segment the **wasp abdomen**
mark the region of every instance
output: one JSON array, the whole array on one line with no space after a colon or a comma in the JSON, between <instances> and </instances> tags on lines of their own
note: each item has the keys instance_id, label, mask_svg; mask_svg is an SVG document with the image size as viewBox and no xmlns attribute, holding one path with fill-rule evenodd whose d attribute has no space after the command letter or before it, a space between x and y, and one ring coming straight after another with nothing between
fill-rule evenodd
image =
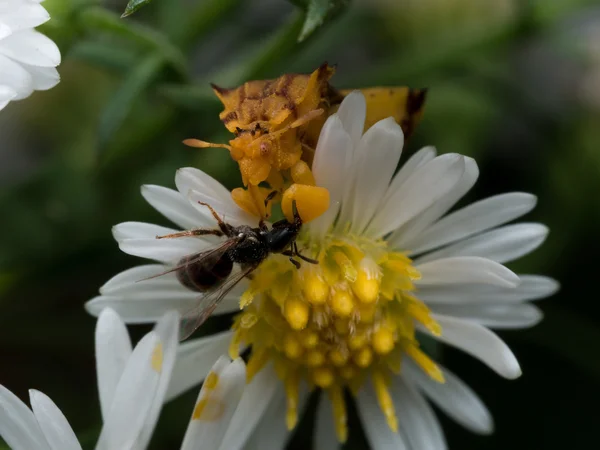
<instances>
[{"instance_id":1,"label":"wasp abdomen","mask_svg":"<svg viewBox=\"0 0 600 450\"><path fill-rule=\"evenodd\" d=\"M216 262L212 261L200 261L186 265L177 271L177 277L180 283L192 290L200 292L204 292L219 286L231 274L233 266L233 262L227 254L223 254ZM185 264L189 257L181 259L180 265Z\"/></svg>"}]
</instances>

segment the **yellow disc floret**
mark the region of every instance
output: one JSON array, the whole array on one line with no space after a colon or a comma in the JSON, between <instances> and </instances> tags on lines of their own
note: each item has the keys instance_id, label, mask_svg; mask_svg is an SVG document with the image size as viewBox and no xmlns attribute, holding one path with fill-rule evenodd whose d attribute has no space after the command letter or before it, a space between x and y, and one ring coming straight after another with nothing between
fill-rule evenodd
<instances>
[{"instance_id":1,"label":"yellow disc floret","mask_svg":"<svg viewBox=\"0 0 600 450\"><path fill-rule=\"evenodd\" d=\"M366 382L371 382L381 408L391 429L395 431L398 425L388 386L392 375L400 371L402 358L407 355L435 380L443 382L442 373L435 363L421 350L415 336L415 323L419 323L435 334L442 332L428 309L414 294L413 281L421 277L406 254L389 250L385 241L374 241L347 235L343 239L329 235L317 245L299 240L299 246L308 256L317 260L318 264L303 263L298 270L283 255L272 255L256 270L247 292L241 297L240 306L245 309L234 319L233 358L242 343L253 347L248 366L248 377L252 376L269 361L274 361L276 372L284 382L288 401L286 418L289 429L297 423L298 393L300 381L326 390L333 405L337 436L342 442L347 437L346 416L343 392L346 387L355 394ZM299 166L297 178L308 176Z\"/></svg>"}]
</instances>

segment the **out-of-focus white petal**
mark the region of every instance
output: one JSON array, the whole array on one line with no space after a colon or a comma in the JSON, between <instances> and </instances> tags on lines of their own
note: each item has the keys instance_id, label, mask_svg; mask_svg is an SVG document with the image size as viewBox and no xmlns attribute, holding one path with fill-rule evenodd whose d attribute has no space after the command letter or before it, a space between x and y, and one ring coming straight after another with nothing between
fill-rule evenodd
<instances>
[{"instance_id":1,"label":"out-of-focus white petal","mask_svg":"<svg viewBox=\"0 0 600 450\"><path fill-rule=\"evenodd\" d=\"M1 54L0 55L0 85L11 89L11 90L17 94L12 98L15 100L19 100L28 97L33 91L33 80L32 75L19 64L11 59Z\"/></svg>"},{"instance_id":2,"label":"out-of-focus white petal","mask_svg":"<svg viewBox=\"0 0 600 450\"><path fill-rule=\"evenodd\" d=\"M530 300L535 300L547 297L554 294L559 288L559 284L552 278L536 275L519 275L520 282L517 287L505 287L479 284L433 285L421 285L416 293L419 298L426 303L439 304L474 304L515 303Z\"/></svg>"},{"instance_id":3,"label":"out-of-focus white petal","mask_svg":"<svg viewBox=\"0 0 600 450\"><path fill-rule=\"evenodd\" d=\"M399 160L404 142L404 135L399 125L391 117L375 123L364 135L359 144L359 153L366 155L366 163L361 165L358 169L355 180L354 193L351 200L353 204L352 209L351 232L358 233L362 232L377 210L377 200L385 195Z\"/></svg>"},{"instance_id":4,"label":"out-of-focus white petal","mask_svg":"<svg viewBox=\"0 0 600 450\"><path fill-rule=\"evenodd\" d=\"M366 102L364 96L360 91L356 90L347 95L343 100L337 112L337 115L344 129L348 133L353 143L358 143L363 134L365 120L366 118Z\"/></svg>"},{"instance_id":5,"label":"out-of-focus white petal","mask_svg":"<svg viewBox=\"0 0 600 450\"><path fill-rule=\"evenodd\" d=\"M2 385L0 385L0 435L12 450L49 450L49 446L33 413L20 399Z\"/></svg>"},{"instance_id":6,"label":"out-of-focus white petal","mask_svg":"<svg viewBox=\"0 0 600 450\"><path fill-rule=\"evenodd\" d=\"M280 380L278 379L272 366L270 364L255 375L251 383L247 385L237 409L235 412L219 450L241 450L254 430L274 396L276 389L281 387Z\"/></svg>"},{"instance_id":7,"label":"out-of-focus white petal","mask_svg":"<svg viewBox=\"0 0 600 450\"><path fill-rule=\"evenodd\" d=\"M105 309L100 314L96 324L95 339L96 370L100 404L103 420L107 420L108 416L109 410L114 400L115 391L120 380L128 360L132 352L132 345L126 327L116 312L111 309Z\"/></svg>"},{"instance_id":8,"label":"out-of-focus white petal","mask_svg":"<svg viewBox=\"0 0 600 450\"><path fill-rule=\"evenodd\" d=\"M491 328L502 329L518 329L531 327L539 323L543 319L543 314L541 310L535 306L530 304L508 304L479 304L471 305L467 304L459 305L432 305L431 310L435 313L470 320L474 322Z\"/></svg>"},{"instance_id":9,"label":"out-of-focus white petal","mask_svg":"<svg viewBox=\"0 0 600 450\"><path fill-rule=\"evenodd\" d=\"M397 416L400 429L412 449L447 450L447 445L441 427L433 411L419 392L413 387L411 383L401 377L394 377L391 389L391 394Z\"/></svg>"},{"instance_id":10,"label":"out-of-focus white petal","mask_svg":"<svg viewBox=\"0 0 600 450\"><path fill-rule=\"evenodd\" d=\"M328 118L321 132L315 153L312 169L317 185L328 189L330 196L330 205L327 211L308 225L312 236L322 237L332 224L339 211L345 188L350 159L352 158L352 148L353 144L349 135L344 129L338 115L334 114Z\"/></svg>"},{"instance_id":11,"label":"out-of-focus white petal","mask_svg":"<svg viewBox=\"0 0 600 450\"><path fill-rule=\"evenodd\" d=\"M331 402L325 393L321 392L317 409L317 414L315 426L316 428L314 436L314 450L338 450L341 446L335 434L335 426L333 409Z\"/></svg>"},{"instance_id":12,"label":"out-of-focus white petal","mask_svg":"<svg viewBox=\"0 0 600 450\"><path fill-rule=\"evenodd\" d=\"M148 203L168 219L179 226L183 229L189 229L205 227L210 227L214 225L214 219L209 221L207 216L199 213L180 192L160 186L152 185L144 185L141 189L142 195Z\"/></svg>"},{"instance_id":13,"label":"out-of-focus white petal","mask_svg":"<svg viewBox=\"0 0 600 450\"><path fill-rule=\"evenodd\" d=\"M207 375L213 362L218 359L221 355L226 354L233 334L232 330L187 341L183 343L179 346L176 360L167 392L165 401L169 401L192 387L201 383Z\"/></svg>"},{"instance_id":14,"label":"out-of-focus white petal","mask_svg":"<svg viewBox=\"0 0 600 450\"><path fill-rule=\"evenodd\" d=\"M403 436L399 433L395 433L390 429L377 401L377 397L370 383L366 383L358 393L357 400L358 412L365 430L370 446L374 450L386 450L390 449L405 450L410 450Z\"/></svg>"},{"instance_id":15,"label":"out-of-focus white petal","mask_svg":"<svg viewBox=\"0 0 600 450\"><path fill-rule=\"evenodd\" d=\"M439 383L417 368L411 360L407 358L403 362L403 374L416 384L440 409L457 422L472 432L483 434L489 434L493 432L494 426L492 416L477 394L455 375L447 369L438 365L444 375L445 383Z\"/></svg>"},{"instance_id":16,"label":"out-of-focus white petal","mask_svg":"<svg viewBox=\"0 0 600 450\"><path fill-rule=\"evenodd\" d=\"M421 279L416 282L417 287L424 286L442 284L450 284L473 283L488 284L503 287L517 287L520 282L519 277L507 268L495 262L488 259L477 257L450 257L416 265L415 267L421 274Z\"/></svg>"},{"instance_id":17,"label":"out-of-focus white petal","mask_svg":"<svg viewBox=\"0 0 600 450\"><path fill-rule=\"evenodd\" d=\"M141 433L136 442L134 449L143 450L147 448L151 438L164 402L165 396L169 385L177 354L180 316L176 311L169 311L155 324L154 331L160 339L161 347L162 366L159 380L150 409L145 419Z\"/></svg>"},{"instance_id":18,"label":"out-of-focus white petal","mask_svg":"<svg viewBox=\"0 0 600 450\"><path fill-rule=\"evenodd\" d=\"M446 195L461 179L465 170L465 160L463 156L456 154L444 154L422 165L401 185L396 188L395 182L391 184L389 189L396 189L393 193L389 194L387 201L378 207L378 211L365 232L370 236L377 238L395 230L426 210Z\"/></svg>"},{"instance_id":19,"label":"out-of-focus white petal","mask_svg":"<svg viewBox=\"0 0 600 450\"><path fill-rule=\"evenodd\" d=\"M472 256L483 257L504 264L517 259L533 251L543 243L548 235L549 229L544 225L536 223L520 223L501 227L458 242L415 259L416 264L447 257L466 256Z\"/></svg>"},{"instance_id":20,"label":"out-of-focus white petal","mask_svg":"<svg viewBox=\"0 0 600 450\"><path fill-rule=\"evenodd\" d=\"M67 420L62 412L50 398L41 392L33 389L30 392L30 400L35 417L42 431L47 442L52 450L81 450L81 446L76 436Z\"/></svg>"},{"instance_id":21,"label":"out-of-focus white petal","mask_svg":"<svg viewBox=\"0 0 600 450\"><path fill-rule=\"evenodd\" d=\"M468 237L511 221L531 211L535 206L537 199L533 194L516 192L494 196L471 204L452 213L433 224L413 239L403 243L413 254L419 254Z\"/></svg>"},{"instance_id":22,"label":"out-of-focus white petal","mask_svg":"<svg viewBox=\"0 0 600 450\"><path fill-rule=\"evenodd\" d=\"M129 359L113 395L113 401L110 407L96 447L97 450L129 449L133 447L140 434L142 428L151 408L155 393L160 380L162 369L162 344L156 332L150 332L142 338L133 351Z\"/></svg>"},{"instance_id":23,"label":"out-of-focus white petal","mask_svg":"<svg viewBox=\"0 0 600 450\"><path fill-rule=\"evenodd\" d=\"M53 41L41 33L32 29L26 29L11 34L0 41L0 53L16 61L30 65L40 67L55 67L59 65L61 61L61 57L59 49Z\"/></svg>"}]
</instances>

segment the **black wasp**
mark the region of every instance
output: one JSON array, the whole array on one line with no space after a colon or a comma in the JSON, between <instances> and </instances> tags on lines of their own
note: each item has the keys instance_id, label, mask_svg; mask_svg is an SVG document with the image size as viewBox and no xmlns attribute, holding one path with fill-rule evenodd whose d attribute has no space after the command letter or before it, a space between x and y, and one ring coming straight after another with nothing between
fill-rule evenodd
<instances>
[{"instance_id":1,"label":"black wasp","mask_svg":"<svg viewBox=\"0 0 600 450\"><path fill-rule=\"evenodd\" d=\"M274 223L270 229L262 219L256 228L245 225L233 226L223 221L212 207L208 203L197 202L209 209L218 224L219 229L194 229L163 236L157 236L157 239L210 235L225 236L226 240L209 250L189 255L182 258L174 268L151 278L175 271L180 283L191 290L204 293L198 300L198 304L183 316L180 331L180 340L185 340L210 316L220 302L233 287L245 277L249 276L271 253L279 253L290 257L290 261L299 269L300 263L293 257L297 257L314 265L318 262L299 253L296 240L302 225L302 220L294 206L294 222L289 222L285 219ZM241 270L232 275L234 264L239 264ZM272 192L265 201L265 205L273 198L276 192Z\"/></svg>"}]
</instances>

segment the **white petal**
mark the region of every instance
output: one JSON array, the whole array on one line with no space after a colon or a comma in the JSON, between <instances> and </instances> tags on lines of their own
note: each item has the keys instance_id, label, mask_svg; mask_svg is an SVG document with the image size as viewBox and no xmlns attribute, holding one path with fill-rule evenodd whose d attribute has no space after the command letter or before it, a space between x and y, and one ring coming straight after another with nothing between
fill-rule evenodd
<instances>
[{"instance_id":1,"label":"white petal","mask_svg":"<svg viewBox=\"0 0 600 450\"><path fill-rule=\"evenodd\" d=\"M441 259L416 265L414 266L421 274L422 278L416 282L417 286L422 286L442 284L478 283L494 285L504 287L516 287L520 282L519 277L511 271L502 265L488 259L477 257L468 257L454 257Z\"/></svg>"},{"instance_id":2,"label":"white petal","mask_svg":"<svg viewBox=\"0 0 600 450\"><path fill-rule=\"evenodd\" d=\"M328 118L322 129L318 142L312 167L313 174L317 185L328 189L330 196L330 207L323 215L310 223L311 236L322 237L333 222L340 208L346 180L346 176L350 160L352 156L352 142L350 137L344 129L338 116L334 114Z\"/></svg>"},{"instance_id":3,"label":"white petal","mask_svg":"<svg viewBox=\"0 0 600 450\"><path fill-rule=\"evenodd\" d=\"M162 345L156 333L150 332L138 343L127 363L113 397L114 399L109 410L96 447L97 450L107 450L132 448L138 438L152 404L161 375L161 365L157 363L156 355Z\"/></svg>"},{"instance_id":4,"label":"white petal","mask_svg":"<svg viewBox=\"0 0 600 450\"><path fill-rule=\"evenodd\" d=\"M0 435L11 449L16 450L29 450L36 449L45 450L49 449L47 442L38 424L32 411L17 397L2 385L0 385Z\"/></svg>"},{"instance_id":5,"label":"white petal","mask_svg":"<svg viewBox=\"0 0 600 450\"><path fill-rule=\"evenodd\" d=\"M186 289L176 280L174 275L163 275L175 281L172 287L164 284L142 282L139 287L133 286L131 292L120 292L108 295L102 295L94 298L86 303L85 307L89 314L96 316L105 308L113 308L126 323L142 323L155 322L165 313L171 310L175 310L184 315L197 306L203 294ZM248 285L248 280L242 280L223 299L213 314L214 315L229 313L239 311L239 300L241 295L246 289Z\"/></svg>"},{"instance_id":6,"label":"white petal","mask_svg":"<svg viewBox=\"0 0 600 450\"><path fill-rule=\"evenodd\" d=\"M431 306L431 310L435 313L471 320L472 321L491 328L504 329L518 329L531 327L539 323L543 319L543 314L540 309L533 305L527 304L512 304L470 305L441 305Z\"/></svg>"},{"instance_id":7,"label":"white petal","mask_svg":"<svg viewBox=\"0 0 600 450\"><path fill-rule=\"evenodd\" d=\"M441 258L461 256L474 256L483 257L503 264L517 259L533 251L544 242L550 230L546 226L536 223L520 223L501 227L455 243L444 248L415 259L416 264Z\"/></svg>"},{"instance_id":8,"label":"white petal","mask_svg":"<svg viewBox=\"0 0 600 450\"><path fill-rule=\"evenodd\" d=\"M182 450L205 449L217 449L221 443L232 418L240 401L244 389L246 372L243 360L239 358L229 364L229 359L223 356L213 367L212 372L218 377L216 386L210 390L205 384L201 390L190 422L183 441ZM199 412L198 407L201 402L205 403L203 409Z\"/></svg>"},{"instance_id":9,"label":"white petal","mask_svg":"<svg viewBox=\"0 0 600 450\"><path fill-rule=\"evenodd\" d=\"M230 192L219 182L207 174L196 168L187 167L185 168L178 169L176 173L175 182L178 189L184 198L188 198L188 195L191 190L195 190L213 198L219 202L233 202L231 199Z\"/></svg>"},{"instance_id":10,"label":"white petal","mask_svg":"<svg viewBox=\"0 0 600 450\"><path fill-rule=\"evenodd\" d=\"M165 402L171 400L192 387L200 383L207 375L212 363L222 355L227 353L230 342L233 336L233 331L227 331L221 333L187 341L183 343L179 346L176 360L167 392Z\"/></svg>"},{"instance_id":11,"label":"white petal","mask_svg":"<svg viewBox=\"0 0 600 450\"><path fill-rule=\"evenodd\" d=\"M109 410L113 402L115 391L120 380L128 360L132 352L131 342L126 327L116 312L110 309L105 309L101 313L96 324L95 337L95 347L97 378L100 404L103 420L107 421Z\"/></svg>"},{"instance_id":12,"label":"white petal","mask_svg":"<svg viewBox=\"0 0 600 450\"><path fill-rule=\"evenodd\" d=\"M447 445L440 425L431 408L420 393L407 381L400 377L394 377L391 388L391 394L397 416L400 429L411 448L416 449L441 450L447 449Z\"/></svg>"},{"instance_id":13,"label":"white petal","mask_svg":"<svg viewBox=\"0 0 600 450\"><path fill-rule=\"evenodd\" d=\"M343 100L337 112L339 118L343 127L350 137L353 143L358 143L363 134L364 126L366 115L366 102L363 94L360 91L356 90L346 96Z\"/></svg>"},{"instance_id":14,"label":"white petal","mask_svg":"<svg viewBox=\"0 0 600 450\"><path fill-rule=\"evenodd\" d=\"M353 213L351 221L352 225L351 232L361 233L376 211L378 205L376 200L382 198L387 190L400 158L404 141L403 131L391 116L374 124L364 135L360 142L358 150L359 154L368 155L367 162L358 170L355 182L355 190L353 198L354 203L352 209Z\"/></svg>"},{"instance_id":15,"label":"white petal","mask_svg":"<svg viewBox=\"0 0 600 450\"><path fill-rule=\"evenodd\" d=\"M276 390L280 385L280 381L277 377L274 370L271 365L269 365L256 374L251 383L246 386L244 393L231 421L231 424L219 449L222 450L238 450L242 449L245 443L254 430L272 400Z\"/></svg>"},{"instance_id":16,"label":"white petal","mask_svg":"<svg viewBox=\"0 0 600 450\"><path fill-rule=\"evenodd\" d=\"M251 437L244 447L244 450L280 450L286 448L286 444L292 433L287 429L286 422L287 401L284 389L281 388L276 390L274 397L264 414L262 419L256 427ZM302 388L299 393L298 406L298 416L302 418L308 395L307 389Z\"/></svg>"},{"instance_id":17,"label":"white petal","mask_svg":"<svg viewBox=\"0 0 600 450\"><path fill-rule=\"evenodd\" d=\"M16 91L11 88L7 86L0 85L0 110L2 110L10 101L14 99L17 95Z\"/></svg>"},{"instance_id":18,"label":"white petal","mask_svg":"<svg viewBox=\"0 0 600 450\"><path fill-rule=\"evenodd\" d=\"M155 324L154 331L158 336L162 345L162 368L159 381L153 401L145 421L140 435L136 442L135 448L142 450L147 448L151 438L164 402L165 397L170 381L176 358L178 346L179 328L180 315L175 311L169 311Z\"/></svg>"},{"instance_id":19,"label":"white petal","mask_svg":"<svg viewBox=\"0 0 600 450\"><path fill-rule=\"evenodd\" d=\"M417 294L420 299L427 303L442 304L454 304L477 303L485 304L502 303L515 303L528 300L534 300L544 298L554 294L559 288L558 283L553 279L537 275L519 275L521 282L517 287L502 287L487 285L468 284L454 285L430 286L420 286Z\"/></svg>"},{"instance_id":20,"label":"white petal","mask_svg":"<svg viewBox=\"0 0 600 450\"><path fill-rule=\"evenodd\" d=\"M52 450L81 450L81 446L76 436L67 420L62 412L50 398L41 392L33 389L29 391L30 395L30 400L35 417L49 445Z\"/></svg>"},{"instance_id":21,"label":"white petal","mask_svg":"<svg viewBox=\"0 0 600 450\"><path fill-rule=\"evenodd\" d=\"M44 23L50 19L50 16L42 6L33 1L27 1L21 0L14 2L3 2L0 6L0 31L3 24L8 32L0 34L0 39L4 38L13 32L29 28L34 28Z\"/></svg>"},{"instance_id":22,"label":"white petal","mask_svg":"<svg viewBox=\"0 0 600 450\"><path fill-rule=\"evenodd\" d=\"M465 156L465 170L461 178L449 192L425 211L421 213L392 233L390 237L386 239L394 248L409 248L404 246L404 242L409 241L419 234L424 229L433 223L449 211L472 187L475 183L479 175L479 169L474 159Z\"/></svg>"},{"instance_id":23,"label":"white petal","mask_svg":"<svg viewBox=\"0 0 600 450\"><path fill-rule=\"evenodd\" d=\"M225 201L216 200L211 194L195 190L189 190L187 197L192 206L201 214L205 216L205 221L210 224L209 228L218 228L216 219L212 215L208 207L199 203L205 203L211 206L222 220L235 226L247 224L255 226L259 220L245 212L234 203L230 198Z\"/></svg>"},{"instance_id":24,"label":"white petal","mask_svg":"<svg viewBox=\"0 0 600 450\"><path fill-rule=\"evenodd\" d=\"M104 284L99 290L101 294L107 295L117 293L127 293L138 290L140 286L148 286L151 284L153 289L159 287L169 286L170 287L174 286L177 281L174 274L170 274L146 280L146 278L156 275L168 270L168 266L157 264L148 264L134 267L126 270L116 275Z\"/></svg>"},{"instance_id":25,"label":"white petal","mask_svg":"<svg viewBox=\"0 0 600 450\"><path fill-rule=\"evenodd\" d=\"M60 51L53 41L38 31L31 29L26 29L14 33L1 40L0 53L14 60L30 65L42 67L55 67L60 64L61 60Z\"/></svg>"},{"instance_id":26,"label":"white petal","mask_svg":"<svg viewBox=\"0 0 600 450\"><path fill-rule=\"evenodd\" d=\"M199 214L197 210L191 206L188 200L177 191L160 186L152 185L144 185L141 189L142 196L146 199L147 202L168 219L183 229L190 229L204 227L212 227L214 224L214 220L208 221L206 215Z\"/></svg>"},{"instance_id":27,"label":"white petal","mask_svg":"<svg viewBox=\"0 0 600 450\"><path fill-rule=\"evenodd\" d=\"M419 168L401 185L390 194L388 200L378 207L378 211L367 229L367 233L375 237L380 237L396 229L430 207L446 195L460 180L465 170L465 160L463 156L456 154L445 154L433 159ZM394 189L394 182L389 189Z\"/></svg>"},{"instance_id":28,"label":"white petal","mask_svg":"<svg viewBox=\"0 0 600 450\"><path fill-rule=\"evenodd\" d=\"M316 428L314 436L314 450L335 450L340 448L341 446L337 439L335 432L335 426L333 409L329 398L324 392L320 392L319 401L317 409L316 424L315 423Z\"/></svg>"},{"instance_id":29,"label":"white petal","mask_svg":"<svg viewBox=\"0 0 600 450\"><path fill-rule=\"evenodd\" d=\"M126 239L140 239L144 238L151 239L156 239L157 236L161 236L178 232L178 230L148 223L131 221L120 223L112 228L112 233L114 238L118 243ZM179 238L175 239L164 240L172 243L180 239Z\"/></svg>"},{"instance_id":30,"label":"white petal","mask_svg":"<svg viewBox=\"0 0 600 450\"><path fill-rule=\"evenodd\" d=\"M34 66L23 63L21 64L27 71L31 75L32 79L33 89L40 91L48 90L52 88L57 85L60 81L60 77L59 73L56 68L52 67L42 67Z\"/></svg>"},{"instance_id":31,"label":"white petal","mask_svg":"<svg viewBox=\"0 0 600 450\"><path fill-rule=\"evenodd\" d=\"M183 238L165 239L148 238L134 239L124 239L119 242L119 247L123 252L131 255L154 260L173 265L177 264L183 257L204 251L215 245L205 239L190 237L181 237Z\"/></svg>"},{"instance_id":32,"label":"white petal","mask_svg":"<svg viewBox=\"0 0 600 450\"><path fill-rule=\"evenodd\" d=\"M438 383L415 366L407 357L403 362L403 374L418 386L440 409L454 420L472 432L482 434L491 434L494 429L493 419L489 411L477 395L461 380L447 369L438 365L444 374L445 383Z\"/></svg>"},{"instance_id":33,"label":"white petal","mask_svg":"<svg viewBox=\"0 0 600 450\"><path fill-rule=\"evenodd\" d=\"M16 93L14 100L19 100L28 97L33 91L33 79L30 73L18 63L0 53L0 84L9 88Z\"/></svg>"},{"instance_id":34,"label":"white petal","mask_svg":"<svg viewBox=\"0 0 600 450\"><path fill-rule=\"evenodd\" d=\"M428 146L421 149L411 156L402 166L394 178L386 195L383 199L384 202L388 200L391 195L403 184L407 181L409 177L421 167L428 163L436 157L437 153L435 147Z\"/></svg>"},{"instance_id":35,"label":"white petal","mask_svg":"<svg viewBox=\"0 0 600 450\"><path fill-rule=\"evenodd\" d=\"M514 355L507 345L494 333L485 327L468 320L460 319L436 314L432 314L432 318L436 320L442 328L442 335L434 338L458 348L480 360L500 375L508 379L514 379L519 377L522 373L521 369ZM424 328L420 327L421 331L428 333Z\"/></svg>"},{"instance_id":36,"label":"white petal","mask_svg":"<svg viewBox=\"0 0 600 450\"><path fill-rule=\"evenodd\" d=\"M498 195L474 203L452 213L430 226L415 238L404 244L409 250L416 254L437 248L511 221L525 214L534 208L537 201L535 195L517 192Z\"/></svg>"},{"instance_id":37,"label":"white petal","mask_svg":"<svg viewBox=\"0 0 600 450\"><path fill-rule=\"evenodd\" d=\"M374 450L386 450L390 449L401 450L410 450L402 436L398 433L391 431L381 410L377 401L376 395L370 383L366 383L356 396L358 412L371 448Z\"/></svg>"}]
</instances>

